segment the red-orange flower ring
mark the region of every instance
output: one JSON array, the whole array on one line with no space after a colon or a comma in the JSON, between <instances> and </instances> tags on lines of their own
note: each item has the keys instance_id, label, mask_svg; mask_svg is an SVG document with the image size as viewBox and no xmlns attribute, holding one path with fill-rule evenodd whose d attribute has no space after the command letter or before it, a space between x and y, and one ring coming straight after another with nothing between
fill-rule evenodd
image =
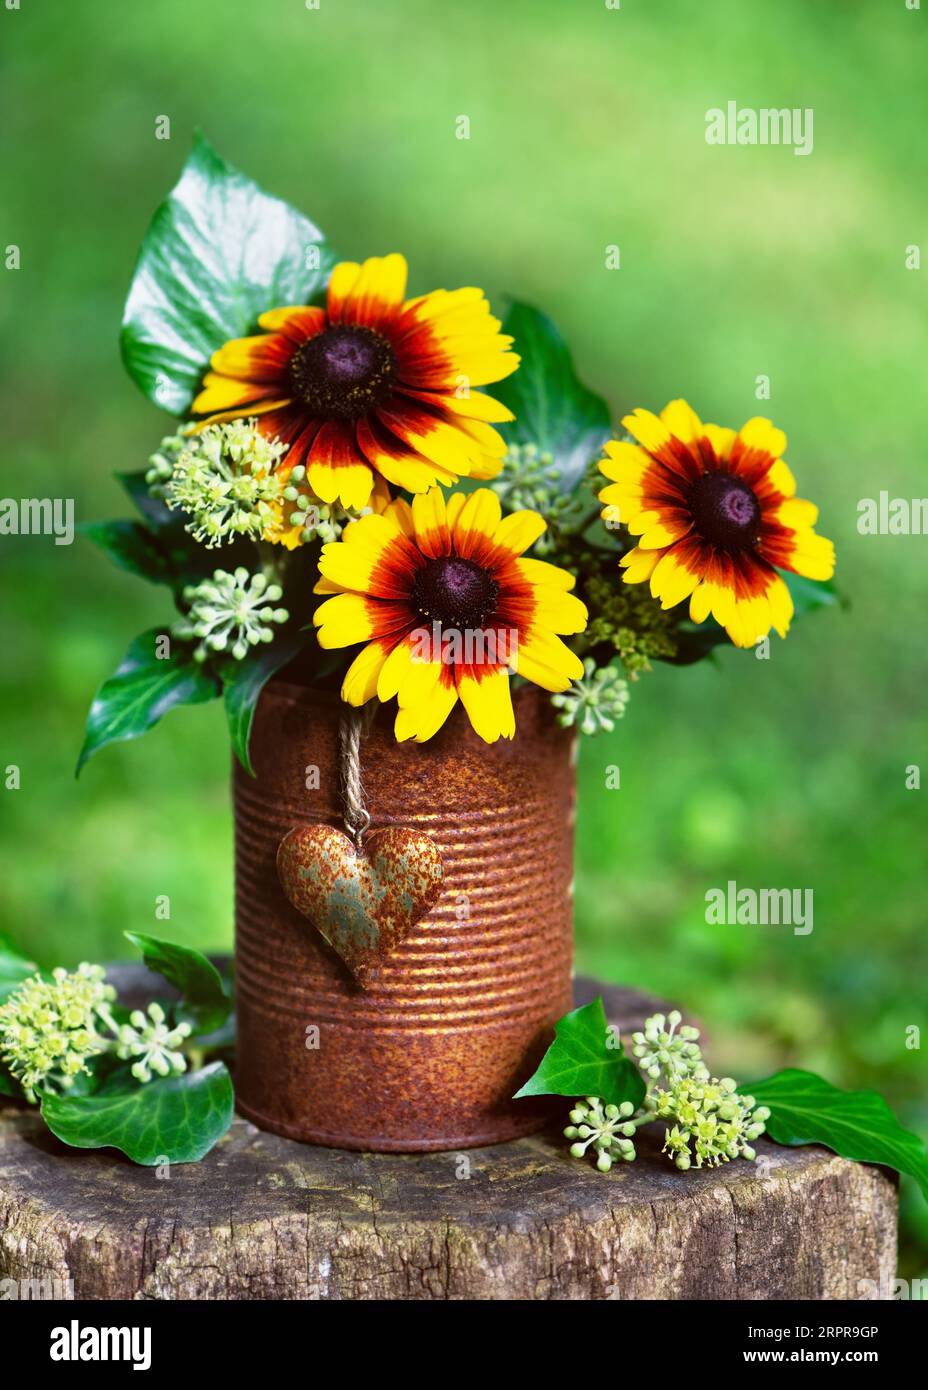
<instances>
[{"instance_id":1,"label":"red-orange flower ring","mask_svg":"<svg viewBox=\"0 0 928 1390\"><path fill-rule=\"evenodd\" d=\"M513 419L510 410L474 388L503 379L520 363L480 289L440 290L405 301L407 266L404 256L394 254L357 263L342 262L331 272L326 307L282 307L259 316L262 334L230 341L216 352L192 409L212 421L257 415L262 432L290 445L280 470L285 475L298 463L306 466L309 486L321 501L359 509L368 505L377 476L415 494L462 477L491 478L499 471L506 444L491 424Z\"/></svg>"},{"instance_id":2,"label":"red-orange flower ring","mask_svg":"<svg viewBox=\"0 0 928 1390\"><path fill-rule=\"evenodd\" d=\"M794 611L792 598L778 568L817 580L828 580L835 570L834 544L813 530L819 511L812 502L796 497L796 482L783 457L787 436L766 418L754 417L738 431L703 423L685 401L675 400L657 416L639 408L621 422L638 443L611 441L599 469L612 482L599 493L605 521L625 525L639 543L621 559L626 583L650 582L651 593L668 609L689 597L691 619L701 624L711 613L738 647L751 647L773 628L785 637Z\"/></svg>"}]
</instances>

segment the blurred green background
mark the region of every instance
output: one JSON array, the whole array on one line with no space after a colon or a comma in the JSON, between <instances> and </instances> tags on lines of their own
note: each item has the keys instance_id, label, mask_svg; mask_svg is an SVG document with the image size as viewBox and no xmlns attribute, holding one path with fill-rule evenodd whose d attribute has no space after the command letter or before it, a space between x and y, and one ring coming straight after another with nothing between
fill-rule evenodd
<instances>
[{"instance_id":1,"label":"blurred green background","mask_svg":"<svg viewBox=\"0 0 928 1390\"><path fill-rule=\"evenodd\" d=\"M228 159L311 215L348 257L403 250L411 261L411 292L475 282L501 304L506 291L548 310L573 345L581 375L621 413L685 395L705 418L732 425L768 412L790 435L789 461L839 550L838 582L853 607L810 616L764 662L732 650L694 669L659 668L636 684L625 724L582 750L577 894L579 967L684 1001L711 1026L714 1060L742 1077L791 1063L818 1069L840 1084L878 1086L911 1124L928 1129L925 1050L906 1050L906 1026L925 1028L926 789L906 790L905 766L925 763L925 537L857 535L858 499L925 493L927 265L925 15L900 1L626 0L614 11L599 0L478 0L441 6L422 0L263 0L195 6L183 0L116 8L107 0L23 0L20 11L2 9L2 243L21 246L22 270L2 272L3 495L75 496L80 521L126 512L113 470L140 467L169 424L122 373L116 338L134 257L152 211L176 179L197 125ZM231 848L227 742L221 709L213 704L173 715L142 742L106 749L75 784L72 771L90 696L136 632L165 618L167 595L113 569L87 542L59 548L45 539L2 540L2 763L21 766L22 790L2 792L4 927L46 963L124 955L123 928L154 930L154 897L169 894L173 916L162 932L213 950L231 941ZM704 892L732 878L741 885L813 888L815 932L706 925ZM705 111L732 99L741 105L814 108L814 152L706 145ZM908 1198L902 1270L928 1270L927 1212ZM919 245L926 269L905 269L906 247ZM606 791L604 768L619 764L622 790ZM758 374L771 378L770 404L754 399ZM607 245L621 247L621 271L605 269ZM471 117L470 141L454 138L458 115ZM155 140L156 117L168 115L172 139Z\"/></svg>"}]
</instances>

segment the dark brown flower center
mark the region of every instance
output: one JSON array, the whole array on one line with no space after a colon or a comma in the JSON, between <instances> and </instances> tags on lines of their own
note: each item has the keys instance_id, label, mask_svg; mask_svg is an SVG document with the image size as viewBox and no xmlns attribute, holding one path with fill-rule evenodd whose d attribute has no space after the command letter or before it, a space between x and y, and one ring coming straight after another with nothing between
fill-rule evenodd
<instances>
[{"instance_id":1,"label":"dark brown flower center","mask_svg":"<svg viewBox=\"0 0 928 1390\"><path fill-rule=\"evenodd\" d=\"M326 418L356 419L384 400L389 393L395 376L396 360L391 344L377 332L363 327L338 325L326 329L300 346L290 360L289 371L293 392L306 406L311 413Z\"/></svg>"},{"instance_id":2,"label":"dark brown flower center","mask_svg":"<svg viewBox=\"0 0 928 1390\"><path fill-rule=\"evenodd\" d=\"M703 538L722 549L731 550L748 548L756 542L760 517L760 507L752 489L734 476L721 472L705 473L690 486L688 502L696 529Z\"/></svg>"},{"instance_id":3,"label":"dark brown flower center","mask_svg":"<svg viewBox=\"0 0 928 1390\"><path fill-rule=\"evenodd\" d=\"M457 557L441 557L429 560L418 572L413 585L412 600L423 618L440 623L443 628L453 628L462 631L480 628L494 610L500 587L488 572L474 562Z\"/></svg>"}]
</instances>

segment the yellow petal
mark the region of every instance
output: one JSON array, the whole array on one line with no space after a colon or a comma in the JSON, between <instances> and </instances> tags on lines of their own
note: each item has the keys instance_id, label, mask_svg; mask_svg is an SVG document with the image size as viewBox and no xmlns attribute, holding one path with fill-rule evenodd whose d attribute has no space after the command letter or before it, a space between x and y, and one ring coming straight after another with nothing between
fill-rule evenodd
<instances>
[{"instance_id":1,"label":"yellow petal","mask_svg":"<svg viewBox=\"0 0 928 1390\"><path fill-rule=\"evenodd\" d=\"M576 634L585 630L588 619L587 607L577 596L560 589L539 587L534 590L536 606L533 622L554 632L566 635Z\"/></svg>"},{"instance_id":2,"label":"yellow petal","mask_svg":"<svg viewBox=\"0 0 928 1390\"><path fill-rule=\"evenodd\" d=\"M661 553L657 551L646 551L637 547L622 557L619 565L625 570L624 577L626 583L638 583L649 579L661 557Z\"/></svg>"},{"instance_id":3,"label":"yellow petal","mask_svg":"<svg viewBox=\"0 0 928 1390\"><path fill-rule=\"evenodd\" d=\"M548 528L545 519L537 512L527 509L510 514L503 518L496 531L495 542L518 556L530 547L543 533Z\"/></svg>"},{"instance_id":4,"label":"yellow petal","mask_svg":"<svg viewBox=\"0 0 928 1390\"><path fill-rule=\"evenodd\" d=\"M705 622L711 612L717 622L725 627L734 605L734 592L718 582L704 580L693 592L690 603L690 618L697 623Z\"/></svg>"},{"instance_id":5,"label":"yellow petal","mask_svg":"<svg viewBox=\"0 0 928 1390\"><path fill-rule=\"evenodd\" d=\"M368 601L358 593L339 593L318 606L313 616L313 624L320 629L317 635L320 646L327 649L344 647L371 638L374 632Z\"/></svg>"},{"instance_id":6,"label":"yellow petal","mask_svg":"<svg viewBox=\"0 0 928 1390\"><path fill-rule=\"evenodd\" d=\"M739 437L744 445L749 448L765 452L775 459L779 458L786 448L787 440L785 433L774 426L767 417L754 417L744 424L739 432Z\"/></svg>"},{"instance_id":7,"label":"yellow petal","mask_svg":"<svg viewBox=\"0 0 928 1390\"><path fill-rule=\"evenodd\" d=\"M577 578L567 570L548 562L531 558L522 557L517 562L516 568L530 584L570 591L575 585Z\"/></svg>"},{"instance_id":8,"label":"yellow petal","mask_svg":"<svg viewBox=\"0 0 928 1390\"><path fill-rule=\"evenodd\" d=\"M394 253L383 257L369 257L357 269L357 273L347 272L342 280L337 280L334 271L329 288L329 310L333 320L371 327L400 311L405 293L408 272L406 260L402 255Z\"/></svg>"},{"instance_id":9,"label":"yellow petal","mask_svg":"<svg viewBox=\"0 0 928 1390\"><path fill-rule=\"evenodd\" d=\"M819 513L818 507L810 501L794 497L786 500L777 507L773 515L775 520L780 524L794 530L813 527L818 519Z\"/></svg>"},{"instance_id":10,"label":"yellow petal","mask_svg":"<svg viewBox=\"0 0 928 1390\"><path fill-rule=\"evenodd\" d=\"M373 489L374 476L367 464L357 463L336 465L311 457L307 471L309 486L324 503L330 504L338 500L346 508L359 510L367 506Z\"/></svg>"},{"instance_id":11,"label":"yellow petal","mask_svg":"<svg viewBox=\"0 0 928 1390\"><path fill-rule=\"evenodd\" d=\"M686 533L676 525L670 525L661 520L649 520L653 517L657 517L657 513L652 512L641 515L649 518L644 530L639 534L638 543L639 548L646 550L662 549L671 545ZM629 521L629 529L633 534L637 531L642 519L638 517L633 525Z\"/></svg>"},{"instance_id":12,"label":"yellow petal","mask_svg":"<svg viewBox=\"0 0 928 1390\"><path fill-rule=\"evenodd\" d=\"M788 567L798 574L807 578L824 581L832 578L835 567L835 550L833 542L810 530L797 532L794 541L794 548L788 562Z\"/></svg>"},{"instance_id":13,"label":"yellow petal","mask_svg":"<svg viewBox=\"0 0 928 1390\"><path fill-rule=\"evenodd\" d=\"M423 554L430 558L449 555L451 551L451 536L447 521L446 504L441 490L436 487L423 494L416 495L413 500L412 507L416 543Z\"/></svg>"},{"instance_id":14,"label":"yellow petal","mask_svg":"<svg viewBox=\"0 0 928 1390\"><path fill-rule=\"evenodd\" d=\"M789 629L794 612L794 604L788 586L778 574L768 588L767 593L773 626L781 638L785 638Z\"/></svg>"},{"instance_id":15,"label":"yellow petal","mask_svg":"<svg viewBox=\"0 0 928 1390\"><path fill-rule=\"evenodd\" d=\"M415 536L415 528L412 508L406 500L401 498L396 498L388 504L382 513L390 523L394 523L399 531L411 539Z\"/></svg>"},{"instance_id":16,"label":"yellow petal","mask_svg":"<svg viewBox=\"0 0 928 1390\"><path fill-rule=\"evenodd\" d=\"M653 596L660 599L663 609L669 609L689 596L700 581L701 575L688 569L671 550L663 554L650 577L650 589Z\"/></svg>"},{"instance_id":17,"label":"yellow petal","mask_svg":"<svg viewBox=\"0 0 928 1390\"><path fill-rule=\"evenodd\" d=\"M704 435L709 441L717 458L721 461L728 460L737 435L733 429L706 423L704 427Z\"/></svg>"},{"instance_id":18,"label":"yellow petal","mask_svg":"<svg viewBox=\"0 0 928 1390\"><path fill-rule=\"evenodd\" d=\"M767 472L766 479L784 498L794 498L797 486L795 478L787 464L783 459L778 459Z\"/></svg>"},{"instance_id":19,"label":"yellow petal","mask_svg":"<svg viewBox=\"0 0 928 1390\"><path fill-rule=\"evenodd\" d=\"M490 423L502 423L512 421L515 417L512 411L492 397L480 392L467 390L466 394L457 395L458 392L430 393L430 397L439 407L474 420L484 421Z\"/></svg>"},{"instance_id":20,"label":"yellow petal","mask_svg":"<svg viewBox=\"0 0 928 1390\"><path fill-rule=\"evenodd\" d=\"M511 738L515 735L515 722L511 697L509 674L504 668L491 671L487 670L478 677L465 673L458 679L458 692L475 732L487 743L496 742L500 737Z\"/></svg>"},{"instance_id":21,"label":"yellow petal","mask_svg":"<svg viewBox=\"0 0 928 1390\"><path fill-rule=\"evenodd\" d=\"M421 705L398 709L394 730L397 741L402 742L412 738L419 742L427 741L441 728L457 701L458 695L453 682L447 683L438 683L429 699Z\"/></svg>"},{"instance_id":22,"label":"yellow petal","mask_svg":"<svg viewBox=\"0 0 928 1390\"><path fill-rule=\"evenodd\" d=\"M638 484L645 470L651 465L652 461L648 454L639 446L625 441L610 441L604 446L607 457L599 461L599 468L603 475L615 481Z\"/></svg>"},{"instance_id":23,"label":"yellow petal","mask_svg":"<svg viewBox=\"0 0 928 1390\"><path fill-rule=\"evenodd\" d=\"M487 481L496 478L501 471L504 464L504 459L490 454L477 454L471 459L469 471L465 476L480 481Z\"/></svg>"},{"instance_id":24,"label":"yellow petal","mask_svg":"<svg viewBox=\"0 0 928 1390\"><path fill-rule=\"evenodd\" d=\"M192 406L193 411L200 414L231 409L257 400L266 399L273 394L279 394L281 388L278 383L271 386L259 384L251 381L243 381L213 372L207 372L204 377L202 389L195 399Z\"/></svg>"},{"instance_id":25,"label":"yellow petal","mask_svg":"<svg viewBox=\"0 0 928 1390\"><path fill-rule=\"evenodd\" d=\"M353 546L344 540L324 544L318 563L320 572L324 579L347 590L366 592L370 584L372 572L377 564L378 555L364 546Z\"/></svg>"},{"instance_id":26,"label":"yellow petal","mask_svg":"<svg viewBox=\"0 0 928 1390\"><path fill-rule=\"evenodd\" d=\"M688 444L702 438L704 429L702 422L698 416L685 400L677 399L670 402L661 412L661 419L675 437L681 441Z\"/></svg>"},{"instance_id":27,"label":"yellow petal","mask_svg":"<svg viewBox=\"0 0 928 1390\"><path fill-rule=\"evenodd\" d=\"M387 658L381 670L377 685L377 697L384 702L397 695L400 707L417 706L430 698L441 676L442 666L440 659L434 662L416 658L420 648L417 641L418 633L412 633L409 638L398 643ZM421 633L431 647L431 631L424 626Z\"/></svg>"},{"instance_id":28,"label":"yellow petal","mask_svg":"<svg viewBox=\"0 0 928 1390\"><path fill-rule=\"evenodd\" d=\"M650 411L639 408L622 419L622 426L651 453L655 453L670 441L671 435L667 425Z\"/></svg>"},{"instance_id":29,"label":"yellow petal","mask_svg":"<svg viewBox=\"0 0 928 1390\"><path fill-rule=\"evenodd\" d=\"M771 623L770 605L765 594L734 599L733 607L725 626L729 636L736 646L744 648L753 647L761 639L769 634Z\"/></svg>"},{"instance_id":30,"label":"yellow petal","mask_svg":"<svg viewBox=\"0 0 928 1390\"><path fill-rule=\"evenodd\" d=\"M371 642L356 656L345 675L341 689L341 699L350 705L359 706L373 698L376 693L379 674L387 655L386 647L381 642Z\"/></svg>"},{"instance_id":31,"label":"yellow petal","mask_svg":"<svg viewBox=\"0 0 928 1390\"><path fill-rule=\"evenodd\" d=\"M568 689L572 681L583 676L583 663L559 637L533 628L529 633L519 637L512 666L520 675L547 690L557 692Z\"/></svg>"},{"instance_id":32,"label":"yellow petal","mask_svg":"<svg viewBox=\"0 0 928 1390\"><path fill-rule=\"evenodd\" d=\"M493 539L500 525L501 515L501 506L499 498L496 493L489 489L478 489L469 495L457 518L454 528L454 538L455 548L458 554L466 557L471 548L482 539Z\"/></svg>"}]
</instances>

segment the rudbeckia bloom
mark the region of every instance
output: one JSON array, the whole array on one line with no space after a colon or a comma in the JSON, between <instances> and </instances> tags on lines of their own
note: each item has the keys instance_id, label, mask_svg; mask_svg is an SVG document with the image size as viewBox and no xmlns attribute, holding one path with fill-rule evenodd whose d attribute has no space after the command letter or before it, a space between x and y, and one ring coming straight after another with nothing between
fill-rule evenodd
<instances>
[{"instance_id":1,"label":"rudbeckia bloom","mask_svg":"<svg viewBox=\"0 0 928 1390\"><path fill-rule=\"evenodd\" d=\"M773 628L785 637L794 611L788 587L777 570L783 568L812 579L826 580L834 573L834 545L813 530L819 511L812 503L795 497L796 481L782 457L787 436L765 418L752 418L738 431L703 423L685 401L675 400L657 416L640 408L622 420L623 426L638 442L609 442L599 468L612 482L599 493L605 519L624 523L639 544L621 559L627 583L650 581L651 592L668 609L689 597L691 620L701 624L711 613L737 646L750 647Z\"/></svg>"},{"instance_id":2,"label":"rudbeckia bloom","mask_svg":"<svg viewBox=\"0 0 928 1390\"><path fill-rule=\"evenodd\" d=\"M510 669L551 692L563 691L584 672L581 661L556 635L582 632L587 622L586 607L570 590L576 581L567 571L523 554L546 529L544 518L529 509L502 516L499 498L489 488L445 498L438 487L407 502L398 498L380 515L367 515L347 526L341 541L324 546L318 565L322 576L315 592L334 594L317 608L314 618L321 647L337 648L363 641L367 644L348 669L342 688L342 699L357 706L376 696L385 701L397 695L396 739L426 741L442 726L459 697L477 734L487 742L514 736L515 726L510 690Z\"/></svg>"},{"instance_id":3,"label":"rudbeckia bloom","mask_svg":"<svg viewBox=\"0 0 928 1390\"><path fill-rule=\"evenodd\" d=\"M261 431L290 445L281 471L305 464L310 489L323 501L360 509L368 504L377 474L400 489L420 493L437 483L453 483L461 476L492 478L499 470L506 445L491 423L512 420L511 411L474 388L504 379L519 363L480 289L440 290L405 301L407 263L400 254L385 257L337 264L329 281L326 307L278 307L260 316L261 334L228 342L216 352L192 409L212 420L258 415Z\"/></svg>"}]
</instances>

